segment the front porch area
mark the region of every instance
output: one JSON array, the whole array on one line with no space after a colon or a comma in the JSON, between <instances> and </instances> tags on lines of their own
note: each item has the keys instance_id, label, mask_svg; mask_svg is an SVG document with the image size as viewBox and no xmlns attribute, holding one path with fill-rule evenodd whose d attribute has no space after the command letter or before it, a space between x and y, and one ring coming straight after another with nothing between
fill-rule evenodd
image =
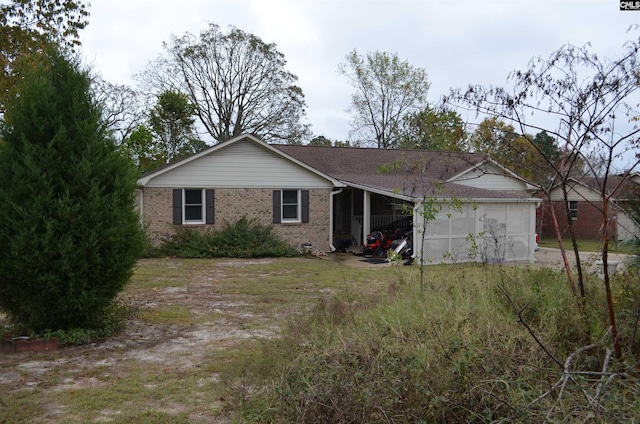
<instances>
[{"instance_id":1,"label":"front porch area","mask_svg":"<svg viewBox=\"0 0 640 424\"><path fill-rule=\"evenodd\" d=\"M412 230L413 218L413 204L404 200L353 188L343 189L341 193L335 196L333 207L333 231L334 245L338 251L359 251L367 235L376 230L385 229L400 229L404 232Z\"/></svg>"}]
</instances>

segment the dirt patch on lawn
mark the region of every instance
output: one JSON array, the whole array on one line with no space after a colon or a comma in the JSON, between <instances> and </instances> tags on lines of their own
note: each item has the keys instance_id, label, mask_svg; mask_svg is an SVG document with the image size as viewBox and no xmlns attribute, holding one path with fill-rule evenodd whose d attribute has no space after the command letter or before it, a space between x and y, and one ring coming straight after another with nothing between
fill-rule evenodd
<instances>
[{"instance_id":1,"label":"dirt patch on lawn","mask_svg":"<svg viewBox=\"0 0 640 424\"><path fill-rule=\"evenodd\" d=\"M224 350L246 339L271 337L278 333L280 322L268 308L255 308L256 297L234 288L234 278L238 278L238 270L251 265L265 267L273 263L273 259L215 261L215 267L205 261L193 263L170 259L142 260L130 289L126 290L121 300L137 309L137 317L128 320L125 329L118 335L110 339L81 346L68 346L52 352L33 352L0 354L0 384L4 396L20 397L20 393L42 391L38 403L47 402L47 393L76 392L88 389L98 389L130 377L132 369L148 369L169 370L176 375L202 365L206 356L217 350ZM47 422L75 422L74 416L67 415L66 407L52 400L44 406L45 414L30 417L28 421ZM114 420L113 413L105 409L99 414L77 419L83 422L106 422ZM198 417L197 422L225 422L221 414L214 412ZM170 407L172 415L180 413L180 405ZM151 270L159 267L165 270L159 274ZM0 398L0 417L5 406ZM241 278L255 278L245 272ZM112 405L111 409L118 410L118 405ZM7 318L0 316L0 323Z\"/></svg>"}]
</instances>

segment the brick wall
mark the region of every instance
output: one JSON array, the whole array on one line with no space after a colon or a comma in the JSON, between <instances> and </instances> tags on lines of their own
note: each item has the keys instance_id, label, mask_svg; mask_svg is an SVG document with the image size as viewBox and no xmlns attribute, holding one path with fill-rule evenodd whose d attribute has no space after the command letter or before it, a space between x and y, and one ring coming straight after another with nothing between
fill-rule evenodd
<instances>
[{"instance_id":1,"label":"brick wall","mask_svg":"<svg viewBox=\"0 0 640 424\"><path fill-rule=\"evenodd\" d=\"M172 188L143 188L143 220L148 234L155 245L173 232L174 227L172 223Z\"/></svg>"},{"instance_id":2,"label":"brick wall","mask_svg":"<svg viewBox=\"0 0 640 424\"><path fill-rule=\"evenodd\" d=\"M597 205L584 201L578 201L577 218L572 221L573 227L577 237L581 239L597 240L602 238L603 233L602 222L602 214ZM550 208L554 207L560 229L563 237L570 237L566 213L565 203L558 201L551 202L547 201L543 201L540 207L537 211L538 226L537 227L541 237L555 238L556 234L553 224ZM610 211L609 237L612 241L615 236L615 211Z\"/></svg>"},{"instance_id":3,"label":"brick wall","mask_svg":"<svg viewBox=\"0 0 640 424\"><path fill-rule=\"evenodd\" d=\"M273 224L272 198L274 189L215 189L215 225L202 225L197 227L220 229L225 221L232 224L245 215L249 219L254 219L262 225L273 225L276 233L284 240L297 247L302 243L312 243L315 250L329 251L330 221L329 213L330 189L322 189L310 190L309 203L310 216L309 223L295 223ZM144 200L143 213L148 233L152 241L157 244L163 239L169 236L175 231L175 227L172 223L172 188L152 188L146 187L143 192Z\"/></svg>"}]
</instances>

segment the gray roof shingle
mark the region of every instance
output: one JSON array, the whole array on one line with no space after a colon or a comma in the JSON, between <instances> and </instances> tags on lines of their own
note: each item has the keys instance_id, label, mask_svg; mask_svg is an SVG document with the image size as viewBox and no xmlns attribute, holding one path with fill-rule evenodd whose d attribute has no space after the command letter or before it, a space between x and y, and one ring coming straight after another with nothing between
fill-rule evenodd
<instances>
[{"instance_id":1,"label":"gray roof shingle","mask_svg":"<svg viewBox=\"0 0 640 424\"><path fill-rule=\"evenodd\" d=\"M271 145L276 149L310 166L323 173L348 184L353 184L393 193L397 193L414 198L429 196L487 199L504 198L531 198L525 193L507 192L477 188L464 185L446 182L455 176L487 160L487 156L481 153L447 152L415 150L405 150L291 145Z\"/></svg>"}]
</instances>

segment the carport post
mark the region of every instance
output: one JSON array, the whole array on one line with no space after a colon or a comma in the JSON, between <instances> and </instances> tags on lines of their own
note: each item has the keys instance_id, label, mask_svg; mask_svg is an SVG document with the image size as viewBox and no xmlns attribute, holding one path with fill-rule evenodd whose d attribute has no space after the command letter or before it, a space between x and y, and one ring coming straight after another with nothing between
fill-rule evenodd
<instances>
[{"instance_id":1,"label":"carport post","mask_svg":"<svg viewBox=\"0 0 640 424\"><path fill-rule=\"evenodd\" d=\"M362 236L363 243L366 243L367 235L370 234L371 216L370 217L371 211L371 203L370 192L365 190L363 193L363 221L362 225L363 237Z\"/></svg>"}]
</instances>

